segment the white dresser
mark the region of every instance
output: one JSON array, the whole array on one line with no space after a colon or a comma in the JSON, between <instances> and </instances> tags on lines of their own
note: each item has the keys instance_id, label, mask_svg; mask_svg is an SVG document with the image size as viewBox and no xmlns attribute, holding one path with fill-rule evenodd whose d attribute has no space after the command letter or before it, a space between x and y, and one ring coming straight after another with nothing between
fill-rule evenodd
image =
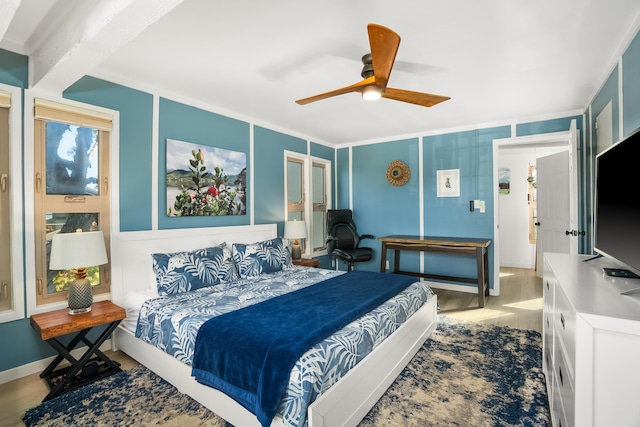
<instances>
[{"instance_id":1,"label":"white dresser","mask_svg":"<svg viewBox=\"0 0 640 427\"><path fill-rule=\"evenodd\" d=\"M604 275L602 267L617 267L611 260L601 258L583 262L590 256L561 254L544 254L543 365L554 427L640 427L640 293L630 296L621 296L620 292L640 287L640 280L613 278Z\"/></svg>"}]
</instances>

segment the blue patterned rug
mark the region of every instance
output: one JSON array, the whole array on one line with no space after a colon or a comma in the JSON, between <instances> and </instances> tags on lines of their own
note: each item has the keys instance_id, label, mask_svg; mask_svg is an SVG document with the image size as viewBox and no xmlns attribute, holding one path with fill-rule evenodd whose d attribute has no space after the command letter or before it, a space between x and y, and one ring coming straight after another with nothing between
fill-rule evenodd
<instances>
[{"instance_id":1,"label":"blue patterned rug","mask_svg":"<svg viewBox=\"0 0 640 427\"><path fill-rule=\"evenodd\" d=\"M384 426L488 426L550 426L547 399L541 364L541 336L536 332L478 324L460 323L440 316L438 328L362 422L359 427ZM55 398L26 412L23 420L28 427L61 426L198 426L225 427L226 423L220 418L142 366L138 366Z\"/></svg>"}]
</instances>

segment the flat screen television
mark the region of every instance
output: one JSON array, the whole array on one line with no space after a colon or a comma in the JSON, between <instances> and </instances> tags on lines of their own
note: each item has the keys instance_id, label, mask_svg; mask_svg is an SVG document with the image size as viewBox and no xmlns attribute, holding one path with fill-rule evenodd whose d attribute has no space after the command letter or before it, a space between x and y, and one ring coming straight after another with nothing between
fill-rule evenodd
<instances>
[{"instance_id":1,"label":"flat screen television","mask_svg":"<svg viewBox=\"0 0 640 427\"><path fill-rule=\"evenodd\" d=\"M614 276L632 277L640 274L640 129L629 136L598 154L596 158L595 213L595 251L599 254L609 257L623 264L623 268L615 268L604 271Z\"/></svg>"}]
</instances>

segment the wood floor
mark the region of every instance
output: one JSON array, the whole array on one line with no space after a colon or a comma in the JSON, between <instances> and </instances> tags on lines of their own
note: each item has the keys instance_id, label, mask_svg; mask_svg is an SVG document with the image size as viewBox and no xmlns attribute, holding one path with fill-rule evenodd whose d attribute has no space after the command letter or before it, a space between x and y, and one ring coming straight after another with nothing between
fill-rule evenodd
<instances>
[{"instance_id":1,"label":"wood floor","mask_svg":"<svg viewBox=\"0 0 640 427\"><path fill-rule=\"evenodd\" d=\"M542 281L533 270L510 268L501 268L501 295L497 297L488 297L484 308L479 308L476 294L435 289L441 308L440 314L465 321L485 323L522 329L541 331L542 325ZM48 392L48 387L38 374L33 374L5 384L0 384L0 427L24 426L21 420L22 416L27 409L37 406ZM120 362L123 369L129 369L138 363L121 352L104 352L111 358Z\"/></svg>"},{"instance_id":2,"label":"wood floor","mask_svg":"<svg viewBox=\"0 0 640 427\"><path fill-rule=\"evenodd\" d=\"M542 332L542 309L543 305L542 294L542 278L537 276L534 270L502 267L500 274L500 297L488 297L483 308L478 308L477 294L457 292L439 289L433 289L437 295L441 310L439 314L465 321L484 323Z\"/></svg>"}]
</instances>

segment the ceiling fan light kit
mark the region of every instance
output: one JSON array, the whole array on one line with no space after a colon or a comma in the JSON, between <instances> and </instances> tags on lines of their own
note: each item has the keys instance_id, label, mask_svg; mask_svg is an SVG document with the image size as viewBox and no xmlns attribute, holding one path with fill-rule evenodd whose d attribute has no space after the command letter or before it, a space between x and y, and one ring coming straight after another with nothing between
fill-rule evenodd
<instances>
[{"instance_id":1,"label":"ceiling fan light kit","mask_svg":"<svg viewBox=\"0 0 640 427\"><path fill-rule=\"evenodd\" d=\"M367 25L371 52L361 57L364 65L361 75L364 80L349 86L295 101L302 106L309 103L352 92L359 92L365 100L375 100L381 97L428 107L450 99L449 97L399 89L387 88L387 84L393 66L400 42L400 36L388 28L375 24Z\"/></svg>"},{"instance_id":2,"label":"ceiling fan light kit","mask_svg":"<svg viewBox=\"0 0 640 427\"><path fill-rule=\"evenodd\" d=\"M380 87L373 85L369 85L371 86L365 86L362 91L362 98L369 101L372 101L380 99L382 95L382 91Z\"/></svg>"}]
</instances>

